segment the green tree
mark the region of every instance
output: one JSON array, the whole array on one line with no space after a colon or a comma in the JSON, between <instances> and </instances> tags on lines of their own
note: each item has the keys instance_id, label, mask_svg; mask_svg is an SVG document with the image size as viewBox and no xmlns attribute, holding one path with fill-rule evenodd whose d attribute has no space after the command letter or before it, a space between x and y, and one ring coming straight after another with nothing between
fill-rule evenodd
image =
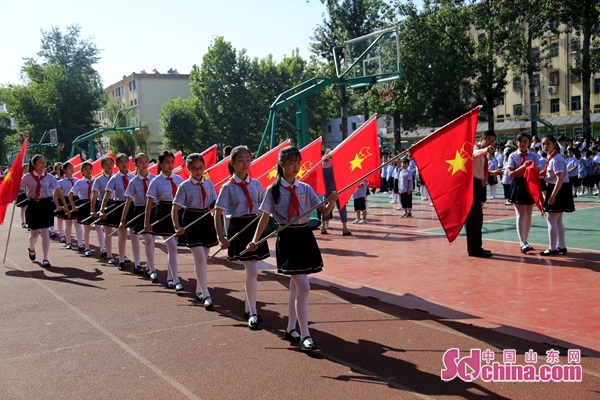
<instances>
[{"instance_id":1,"label":"green tree","mask_svg":"<svg viewBox=\"0 0 600 400\"><path fill-rule=\"evenodd\" d=\"M15 134L15 130L11 128L11 124L10 117L7 112L0 112L0 165L4 165L7 161L8 153L14 148L10 147L8 142L11 136Z\"/></svg>"},{"instance_id":2,"label":"green tree","mask_svg":"<svg viewBox=\"0 0 600 400\"><path fill-rule=\"evenodd\" d=\"M569 68L572 74L581 76L583 96L582 100L583 122L583 136L589 141L591 137L591 108L590 104L591 90L591 77L600 71L600 33L598 29L600 25L600 2L593 0L560 0L558 1L546 1L546 7L549 15L566 24L568 33L574 31L576 36L579 37L581 45L575 56L575 64Z\"/></svg>"},{"instance_id":3,"label":"green tree","mask_svg":"<svg viewBox=\"0 0 600 400\"><path fill-rule=\"evenodd\" d=\"M201 121L198 116L198 109L196 99L190 98L185 99L181 97L169 100L163 104L159 118L159 131L164 139L162 147L167 149L180 150L185 154L193 153L210 146L207 141L203 139Z\"/></svg>"},{"instance_id":4,"label":"green tree","mask_svg":"<svg viewBox=\"0 0 600 400\"><path fill-rule=\"evenodd\" d=\"M66 34L55 26L49 31L42 31L42 44L37 58L26 58L22 68L23 84L17 85L7 85L2 88L2 97L10 115L16 118L18 130L30 130L30 141L37 142L44 132L53 128L57 129L60 142L65 142L65 148L59 155L61 160L65 160L70 152L72 140L77 136L98 126L95 113L105 103L105 95L103 91L100 76L93 67L99 59L99 51L94 43L89 39L82 39L79 26L67 26ZM56 158L55 149L46 151L51 158Z\"/></svg>"}]
</instances>

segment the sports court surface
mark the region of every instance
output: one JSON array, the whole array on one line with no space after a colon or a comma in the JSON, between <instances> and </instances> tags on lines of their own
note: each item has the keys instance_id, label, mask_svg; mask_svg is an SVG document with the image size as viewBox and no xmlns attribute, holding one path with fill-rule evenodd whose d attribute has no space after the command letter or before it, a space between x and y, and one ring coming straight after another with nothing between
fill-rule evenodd
<instances>
[{"instance_id":1,"label":"sports court surface","mask_svg":"<svg viewBox=\"0 0 600 400\"><path fill-rule=\"evenodd\" d=\"M219 257L209 265L209 283L216 310L208 313L193 298L195 283L191 253L180 251L180 274L185 290L177 293L165 287L165 248L158 245L156 258L161 284L153 284L129 271L124 273L94 257L86 258L54 241L51 246L52 267L45 269L27 258L27 233L15 220L8 258L0 276L0 398L134 398L154 399L187 398L382 398L495 398L594 399L600 397L600 265L600 201L597 196L577 200L577 212L566 216L568 256L547 258L519 253L512 208L499 199L485 203L484 247L494 252L493 259L467 258L465 240L461 237L449 246L432 208L415 196L412 220L401 219L385 195L370 195L369 224L351 226L354 236L342 238L339 220L332 221L329 235L315 233L325 260L324 272L314 276L310 301L311 333L320 350L306 355L283 339L287 312L287 279L274 273L272 256L259 275L259 308L263 321L259 331L250 331L242 317L244 274L241 266ZM452 347L460 348L462 357L472 348L491 349L501 361L503 349L516 349L518 363L524 364L524 353L533 348L543 360L548 349L560 350L561 362L566 364L566 349L582 349L582 383L518 383L441 381L443 352ZM545 221L536 215L529 243L541 251L547 244ZM0 252L2 256L9 222L0 227Z\"/></svg>"}]
</instances>

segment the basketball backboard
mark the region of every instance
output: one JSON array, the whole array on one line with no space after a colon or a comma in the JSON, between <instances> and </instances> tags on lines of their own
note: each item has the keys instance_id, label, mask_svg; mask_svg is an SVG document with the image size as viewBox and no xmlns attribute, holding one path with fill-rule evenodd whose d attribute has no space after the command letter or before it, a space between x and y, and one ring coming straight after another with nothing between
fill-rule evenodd
<instances>
[{"instance_id":1,"label":"basketball backboard","mask_svg":"<svg viewBox=\"0 0 600 400\"><path fill-rule=\"evenodd\" d=\"M57 131L56 129L51 129L49 132L50 143L53 144L58 144Z\"/></svg>"}]
</instances>

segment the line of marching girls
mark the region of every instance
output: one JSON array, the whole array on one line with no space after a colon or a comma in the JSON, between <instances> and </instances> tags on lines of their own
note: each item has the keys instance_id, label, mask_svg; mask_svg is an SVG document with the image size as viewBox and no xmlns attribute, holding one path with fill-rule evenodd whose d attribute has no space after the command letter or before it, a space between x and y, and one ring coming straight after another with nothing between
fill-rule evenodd
<instances>
[{"instance_id":1,"label":"line of marching girls","mask_svg":"<svg viewBox=\"0 0 600 400\"><path fill-rule=\"evenodd\" d=\"M90 161L81 165L82 179L73 177L73 165L67 162L61 165L57 178L46 171L46 161L42 155L34 155L24 169L19 204L24 206L24 223L30 230L28 253L31 260L35 260L38 237L42 238L43 266L49 267L50 229L57 217L61 241L67 250L74 248L72 234L75 227L76 249L88 257L92 256L90 241L92 225L96 231L100 257L124 272L129 261L125 253L128 235L133 253L133 272L144 275L154 283L159 281L154 257L156 236L162 237L167 249L167 287L179 291L184 289L179 278L177 252L178 246L187 246L193 255L196 284L193 295L207 310L214 305L210 292L207 265L211 246L227 251L227 259L240 261L246 270L244 316L250 329L257 329L261 320L257 307L258 283L258 261L268 258L270 253L264 232L271 215L279 226L290 225L277 233L276 258L278 272L290 276L288 312L287 339L305 351L313 350L315 346L308 329L308 301L310 290L308 275L322 271L323 262L318 245L308 224L311 210L316 209L325 216L330 214L338 197L335 191L323 202L309 185L295 179L301 167L301 156L297 147L286 147L279 153L276 182L266 189L248 174L252 161L252 152L245 146L239 146L232 149L229 168L231 175L218 194L212 181L204 177L205 161L200 153L189 154L185 161L190 177L185 180L174 172L174 154L165 150L158 156L158 175L149 174L149 158L143 152L134 157L135 171L129 171L129 157L118 153L115 160L119 172L113 173L113 160L107 156L101 160L103 173L94 179ZM144 242L146 269L141 268L141 238ZM112 236L118 236L117 256L112 255Z\"/></svg>"}]
</instances>

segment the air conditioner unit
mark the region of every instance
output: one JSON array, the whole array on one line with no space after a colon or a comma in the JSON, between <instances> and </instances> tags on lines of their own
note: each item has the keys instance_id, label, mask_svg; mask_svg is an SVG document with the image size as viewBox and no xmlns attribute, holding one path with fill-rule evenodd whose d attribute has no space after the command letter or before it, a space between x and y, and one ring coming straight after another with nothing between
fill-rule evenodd
<instances>
[{"instance_id":1,"label":"air conditioner unit","mask_svg":"<svg viewBox=\"0 0 600 400\"><path fill-rule=\"evenodd\" d=\"M547 89L547 94L549 95L556 94L557 92L557 86L549 86Z\"/></svg>"}]
</instances>

